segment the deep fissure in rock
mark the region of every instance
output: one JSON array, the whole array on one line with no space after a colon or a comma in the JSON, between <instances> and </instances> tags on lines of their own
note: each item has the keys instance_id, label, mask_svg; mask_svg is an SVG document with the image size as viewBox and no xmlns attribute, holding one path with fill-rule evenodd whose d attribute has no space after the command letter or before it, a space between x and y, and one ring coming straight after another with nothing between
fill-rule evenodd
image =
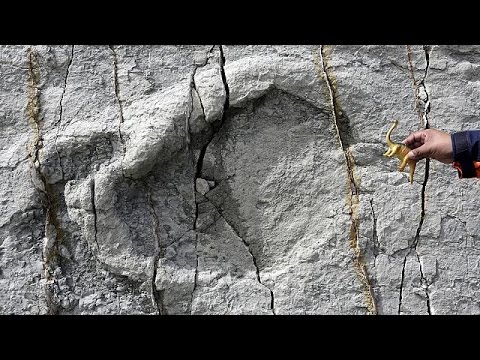
<instances>
[{"instance_id":1,"label":"deep fissure in rock","mask_svg":"<svg viewBox=\"0 0 480 360\"><path fill-rule=\"evenodd\" d=\"M403 290L405 275L405 269L408 252L407 255L405 255L402 268L401 279L399 295L398 316L399 315L401 314L402 299L403 295Z\"/></svg>"},{"instance_id":2,"label":"deep fissure in rock","mask_svg":"<svg viewBox=\"0 0 480 360\"><path fill-rule=\"evenodd\" d=\"M432 315L430 297L429 298L428 286L428 282L424 275L423 270L418 252L416 253L417 257L417 260L419 264L419 269L421 277L421 280L425 289L426 299L427 307L427 311L428 315Z\"/></svg>"},{"instance_id":3,"label":"deep fissure in rock","mask_svg":"<svg viewBox=\"0 0 480 360\"><path fill-rule=\"evenodd\" d=\"M425 277L423 273L422 265L417 251L417 246L419 241L420 235L421 230L424 222L425 216L425 205L426 201L425 197L426 193L426 188L429 176L430 160L429 158L426 158L425 169L425 175L424 180L422 185L421 198L421 218L415 238L414 247L417 257L419 264L421 279L424 284L425 288L425 293L427 301L427 311L430 316L431 314L431 304L429 295L428 282ZM425 54L426 65L424 77L421 83L425 90L426 97L424 115L424 123L425 129L429 129L430 127L428 116L430 109L430 97L426 87L425 83L428 73L430 62L430 57L431 47L425 44L423 47Z\"/></svg>"},{"instance_id":4,"label":"deep fissure in rock","mask_svg":"<svg viewBox=\"0 0 480 360\"><path fill-rule=\"evenodd\" d=\"M321 45L319 51L321 72L321 77L325 82L328 88L330 104L332 109L332 115L337 136L344 155L347 171L347 180L350 191L347 195L347 200L350 211L351 224L350 233L350 246L354 253L354 268L362 285L366 300L368 313L377 314L376 304L374 292L369 279L368 274L363 258L362 252L358 244L359 222L358 210L359 200L359 191L354 176L354 171L355 163L350 148L352 141L352 130L349 123L349 119L346 117L339 104L334 84L335 80L333 74L328 69L327 59L331 54L331 49Z\"/></svg>"},{"instance_id":5,"label":"deep fissure in rock","mask_svg":"<svg viewBox=\"0 0 480 360\"><path fill-rule=\"evenodd\" d=\"M199 99L200 99L201 107L204 119L206 118L204 107L196 88L195 79L195 75L198 68L208 65L208 56L213 50L215 46L214 44L207 54L207 57L204 63L200 65L196 65L192 72L190 80L190 106L186 120L186 140L187 146L190 151L190 155L192 160L193 178L193 192L195 203L195 211L192 228L195 233L195 264L194 283L191 296L190 305L190 313L192 313L192 308L194 296L197 287L198 275L198 251L197 253L199 239L198 238L197 226L198 214L199 211L196 196L196 179L200 177L201 169L206 149L213 138L214 134L213 133L201 150L197 161L195 164L195 157L193 149L191 145L190 123L190 119L193 112L193 96L192 91L196 91Z\"/></svg>"},{"instance_id":6,"label":"deep fissure in rock","mask_svg":"<svg viewBox=\"0 0 480 360\"><path fill-rule=\"evenodd\" d=\"M54 125L56 128L56 134L55 138L54 143L55 150L58 158L62 179L64 181L64 172L63 168L62 159L59 153L57 146L57 142L60 126L63 116L63 106L64 96L66 91L68 78L69 78L70 71L73 60L74 53L74 49L75 45L72 45L70 55L70 59L69 59L66 71L62 93L60 101L59 117L57 121Z\"/></svg>"},{"instance_id":7,"label":"deep fissure in rock","mask_svg":"<svg viewBox=\"0 0 480 360\"><path fill-rule=\"evenodd\" d=\"M27 101L26 110L27 118L30 124L34 129L34 134L29 155L36 175L43 185L43 189L35 188L43 194L43 209L45 213L44 243L42 253L45 283L45 293L47 306L49 314L59 314L59 307L54 300L56 290L58 287L54 271L59 265L58 257L59 253L59 244L63 238L63 231L60 226L57 216L57 199L52 184L50 184L41 169L41 165L38 158L39 151L43 146L42 127L42 123L40 115L40 92L39 88L40 78L40 73L36 52L30 48L27 51L28 74L27 87ZM50 234L52 231L56 234ZM49 236L53 235L53 239Z\"/></svg>"},{"instance_id":8,"label":"deep fissure in rock","mask_svg":"<svg viewBox=\"0 0 480 360\"><path fill-rule=\"evenodd\" d=\"M220 72L225 92L225 100L223 106L221 119L216 123L211 124L211 133L208 139L202 147L201 147L198 159L194 167L195 174L194 180L196 183L196 179L201 178L204 159L208 147L215 136L220 130L225 122L227 115L227 111L229 108L229 102L230 94L228 84L225 73L225 57L222 45L219 45L220 61ZM259 268L257 264L257 260L251 250L249 245L239 234L236 230L226 219L217 207L211 202L210 202L217 210L219 214L229 226L236 235L242 242L251 256L253 264L256 270L256 278L259 283L264 286L261 281ZM198 256L197 254L194 286L192 293L192 302L193 300L193 294L197 286L198 274ZM273 314L275 314L274 307L274 295L272 290L267 287L269 289L271 296L271 309ZM197 70L198 66L194 70L191 80L191 91L196 89L196 85L194 79L195 71ZM193 230L197 230L196 225L198 217L198 204L196 201L196 210ZM204 116L205 118L205 113L202 101L199 95L200 105ZM197 253L198 234L196 231L196 241L195 252ZM193 97L191 94L191 106L193 109ZM187 119L187 123L188 125L190 115ZM192 109L190 109L190 114L191 116ZM211 52L213 48L209 50Z\"/></svg>"},{"instance_id":9,"label":"deep fissure in rock","mask_svg":"<svg viewBox=\"0 0 480 360\"><path fill-rule=\"evenodd\" d=\"M57 121L54 125L54 127L55 127L61 123L63 114L63 104L64 96L66 91L67 83L72 63L73 62L74 50L75 45L72 45L70 55L70 59L69 59L64 80L64 84L61 96L60 102L59 117Z\"/></svg>"},{"instance_id":10,"label":"deep fissure in rock","mask_svg":"<svg viewBox=\"0 0 480 360\"><path fill-rule=\"evenodd\" d=\"M95 202L95 179L96 178L92 177L90 183L90 191L91 201L92 211L94 219L94 241L96 245L97 249L96 248L97 254L100 250L97 240L97 230L98 232L97 225L97 214Z\"/></svg>"},{"instance_id":11,"label":"deep fissure in rock","mask_svg":"<svg viewBox=\"0 0 480 360\"><path fill-rule=\"evenodd\" d=\"M431 316L431 304L429 295L428 282L424 275L417 248L419 241L421 232L425 218L426 188L429 176L430 159L426 157L424 179L422 184L421 195L421 208L420 219L413 242L409 246L410 250L405 256L402 271L402 275L400 289L398 313L399 315L401 313L401 309L404 283L404 276L406 260L412 251L416 253L416 258L419 264L419 268L422 284L425 288L426 301L427 305L427 313ZM416 102L417 104L419 91L417 90L421 86L424 90L426 95L426 99L422 100L424 103L424 108L422 116L422 124L425 129L429 129L430 127L428 116L430 109L430 97L425 84L428 73L430 62L430 57L431 47L428 45L424 45L423 48L425 56L425 61L426 63L424 75L418 86L414 83L417 89L416 93ZM411 63L410 56L411 58L411 51L406 53L409 55L409 63ZM410 64L412 71L414 66Z\"/></svg>"},{"instance_id":12,"label":"deep fissure in rock","mask_svg":"<svg viewBox=\"0 0 480 360\"><path fill-rule=\"evenodd\" d=\"M424 125L423 124L422 122L423 116L423 112L420 108L419 97L419 87L417 83L417 81L415 77L415 67L413 63L412 52L410 45L406 45L407 59L408 67L411 79L412 80L413 90L415 101L415 109L420 120L420 124Z\"/></svg>"},{"instance_id":13,"label":"deep fissure in rock","mask_svg":"<svg viewBox=\"0 0 480 360\"><path fill-rule=\"evenodd\" d=\"M377 220L373 205L373 199L370 199L370 203L372 216L373 221L372 232L372 238L374 259L374 266L376 263L376 259L378 255L380 252L380 244L378 239L377 226Z\"/></svg>"},{"instance_id":14,"label":"deep fissure in rock","mask_svg":"<svg viewBox=\"0 0 480 360\"><path fill-rule=\"evenodd\" d=\"M123 152L125 153L126 152L126 148L125 141L122 134L121 129L121 125L122 125L124 121L123 110L123 105L120 99L120 93L118 77L118 57L116 52L113 46L109 44L109 49L110 49L113 55L114 80L114 87L115 95L119 108L120 120L119 118L118 130L119 138L123 148Z\"/></svg>"},{"instance_id":15,"label":"deep fissure in rock","mask_svg":"<svg viewBox=\"0 0 480 360\"><path fill-rule=\"evenodd\" d=\"M159 259L164 256L164 249L161 244L160 237L160 229L159 220L156 214L154 202L152 196L151 191L149 191L147 195L148 203L151 209L152 214L155 224L155 235L156 237L158 250L154 257L153 262L153 270L151 282L152 301L157 310L158 314L162 315L166 314L163 303L164 293L163 295L163 290L157 290L155 284L158 266Z\"/></svg>"}]
</instances>

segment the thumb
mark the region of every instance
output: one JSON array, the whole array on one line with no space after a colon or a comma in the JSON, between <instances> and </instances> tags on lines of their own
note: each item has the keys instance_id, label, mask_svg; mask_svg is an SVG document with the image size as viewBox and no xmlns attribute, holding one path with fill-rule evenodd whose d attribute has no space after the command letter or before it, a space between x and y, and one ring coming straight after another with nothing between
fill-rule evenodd
<instances>
[{"instance_id":1,"label":"thumb","mask_svg":"<svg viewBox=\"0 0 480 360\"><path fill-rule=\"evenodd\" d=\"M423 145L410 151L407 155L407 156L409 159L417 161L430 156L430 149L428 145L424 144Z\"/></svg>"}]
</instances>

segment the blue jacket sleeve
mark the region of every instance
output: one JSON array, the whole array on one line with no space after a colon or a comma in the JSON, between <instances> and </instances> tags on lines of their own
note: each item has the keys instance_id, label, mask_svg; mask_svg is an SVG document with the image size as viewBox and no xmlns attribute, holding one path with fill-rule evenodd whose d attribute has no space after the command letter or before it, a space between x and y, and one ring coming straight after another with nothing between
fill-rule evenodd
<instances>
[{"instance_id":1,"label":"blue jacket sleeve","mask_svg":"<svg viewBox=\"0 0 480 360\"><path fill-rule=\"evenodd\" d=\"M453 157L454 162L453 166L458 170L460 178L465 178L480 177L480 155L479 151L480 141L480 130L473 130L469 131L464 131L451 134Z\"/></svg>"}]
</instances>

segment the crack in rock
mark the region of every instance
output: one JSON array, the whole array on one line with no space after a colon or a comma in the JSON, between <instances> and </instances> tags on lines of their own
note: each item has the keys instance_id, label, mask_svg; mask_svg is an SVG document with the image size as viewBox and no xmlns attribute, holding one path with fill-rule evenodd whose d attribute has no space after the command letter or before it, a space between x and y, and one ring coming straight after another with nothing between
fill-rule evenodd
<instances>
[{"instance_id":1,"label":"crack in rock","mask_svg":"<svg viewBox=\"0 0 480 360\"><path fill-rule=\"evenodd\" d=\"M422 285L424 286L427 306L427 312L430 316L432 313L428 282L425 277L417 248L420 239L420 235L425 218L426 188L429 176L430 159L426 157L424 180L422 184L421 195L421 208L420 219L413 242L409 246L409 250L404 259L400 288L398 314L401 314L401 310L404 284L404 276L406 260L413 250L419 263L419 268ZM430 62L431 47L425 44L423 48L425 56L426 65L424 75L417 86L413 73L414 69L411 60L411 51L410 47L407 47L407 51L409 66L416 89L416 105L419 99L424 103L424 107L422 117L422 126L426 129L430 128L428 116L430 109L430 97L425 84L428 73ZM420 99L420 88L422 88L425 95L425 97Z\"/></svg>"},{"instance_id":2,"label":"crack in rock","mask_svg":"<svg viewBox=\"0 0 480 360\"><path fill-rule=\"evenodd\" d=\"M215 134L213 133L205 146L201 150L197 163L195 163L195 158L193 150L191 146L190 119L192 115L194 106L193 101L193 96L192 92L195 91L200 101L202 112L205 119L206 117L202 101L196 89L195 79L195 75L198 68L206 66L209 60L208 56L214 49L215 45L213 45L206 55L205 63L195 66L190 78L190 104L186 118L186 140L187 146L190 151L190 155L192 160L192 167L194 175L193 182L193 193L195 201L195 212L193 222L193 229L195 232L195 253L196 259L195 263L194 285L192 291L190 305L191 303L190 312L192 314L192 306L197 285L198 279L198 241L197 225L198 215L198 204L196 200L196 195L195 193L196 187L195 183L200 174L206 149L213 138Z\"/></svg>"},{"instance_id":3,"label":"crack in rock","mask_svg":"<svg viewBox=\"0 0 480 360\"><path fill-rule=\"evenodd\" d=\"M196 234L195 252L196 256L195 268L194 281L194 285L192 291L190 304L190 314L192 314L193 308L193 304L195 289L196 291L198 280L198 259L199 259L197 251L198 239L198 234Z\"/></svg>"},{"instance_id":4,"label":"crack in rock","mask_svg":"<svg viewBox=\"0 0 480 360\"><path fill-rule=\"evenodd\" d=\"M190 126L190 121L194 106L193 101L193 97L192 92L195 91L199 100L203 116L206 118L205 111L201 97L198 93L195 81L195 76L198 69L206 66L209 62L209 56L212 52L215 47L214 44L206 54L206 57L204 62L200 64L195 65L190 77L190 94L189 92L190 98L190 104L189 108L187 112L186 121L186 134L187 138L186 141L188 146L190 146L191 139Z\"/></svg>"},{"instance_id":5,"label":"crack in rock","mask_svg":"<svg viewBox=\"0 0 480 360\"><path fill-rule=\"evenodd\" d=\"M166 314L163 303L163 291L158 291L155 284L158 266L159 259L164 256L164 250L161 245L160 234L160 226L158 217L156 213L153 198L150 190L147 195L148 195L148 203L151 209L152 214L155 224L155 238L156 236L158 250L153 259L153 269L151 283L152 298L152 302L157 310L158 315L162 315Z\"/></svg>"},{"instance_id":6,"label":"crack in rock","mask_svg":"<svg viewBox=\"0 0 480 360\"><path fill-rule=\"evenodd\" d=\"M211 125L212 132L209 138L201 149L198 160L194 167L195 172L194 183L194 190L196 190L195 185L197 179L201 177L204 158L208 147L215 136L220 130L225 121L227 111L229 107L229 99L230 94L224 68L225 64L225 58L222 45L219 45L220 59L220 72L225 92L225 100L223 106L221 118L217 126ZM271 309L273 314L275 315L274 302L274 296L273 291L261 282L260 273L256 258L252 252L248 243L241 237L237 231L225 218L218 208L210 201L220 215L236 235L242 242L251 256L253 264L256 270L256 278L259 283L270 291L271 299ZM193 294L197 286L198 276L198 256L197 252L198 238L198 234L196 225L198 218L198 202L196 202L196 210L194 222L194 229L196 232L196 240L195 251L197 255L196 262L194 288L192 292L192 304L193 302ZM196 70L201 66L196 66L191 77L191 90L197 90L194 78ZM193 111L193 97L191 93L191 98L190 113L187 119L187 128L189 131L189 122L191 114ZM200 96L197 92L203 114L205 119L205 110ZM202 66L206 66L208 59L207 60ZM209 53L213 50L213 46L209 52ZM187 143L191 143L189 138ZM190 136L190 131L187 132ZM193 151L192 153L192 160L193 158Z\"/></svg>"},{"instance_id":7,"label":"crack in rock","mask_svg":"<svg viewBox=\"0 0 480 360\"><path fill-rule=\"evenodd\" d=\"M112 45L109 45L109 48L112 53L113 57L113 62L114 84L114 89L116 100L118 104L120 117L119 119L118 130L119 138L123 148L124 155L126 151L126 146L125 141L122 134L121 127L124 122L123 107L122 101L120 99L120 92L118 76L118 58L117 53Z\"/></svg>"},{"instance_id":8,"label":"crack in rock","mask_svg":"<svg viewBox=\"0 0 480 360\"><path fill-rule=\"evenodd\" d=\"M371 314L377 314L375 295L369 279L368 274L358 240L359 226L358 208L359 202L359 191L354 176L354 171L355 163L350 147L351 130L348 119L343 113L339 105L338 99L335 91L333 74L329 71L326 58L331 55L331 49L321 45L318 52L319 62L318 67L320 71L320 76L325 82L328 89L330 103L334 125L339 143L343 152L347 169L347 180L350 191L347 195L347 204L349 208L351 221L350 236L350 247L354 254L353 262L355 271L363 289L367 306L367 311Z\"/></svg>"},{"instance_id":9,"label":"crack in rock","mask_svg":"<svg viewBox=\"0 0 480 360\"><path fill-rule=\"evenodd\" d=\"M275 311L274 302L274 295L273 290L269 288L269 287L262 283L260 275L260 270L257 264L257 260L250 248L250 244L242 237L240 235L238 231L226 218L221 210L207 197L210 204L215 208L217 212L220 216L231 229L238 238L240 239L250 255L256 272L256 278L259 284L260 284L266 288L270 291L271 301L270 306L271 306L270 310L272 311L273 315L276 315Z\"/></svg>"},{"instance_id":10,"label":"crack in rock","mask_svg":"<svg viewBox=\"0 0 480 360\"><path fill-rule=\"evenodd\" d=\"M92 177L90 181L90 189L91 203L92 211L94 219L94 241L96 245L96 250L98 254L100 250L97 240L97 235L98 231L97 226L97 214L95 202L95 179L92 175Z\"/></svg>"},{"instance_id":11,"label":"crack in rock","mask_svg":"<svg viewBox=\"0 0 480 360\"><path fill-rule=\"evenodd\" d=\"M425 291L427 302L427 311L430 316L432 314L431 309L431 304L430 300L429 293L428 283L423 273L422 265L420 261L419 255L417 251L417 247L419 240L421 231L425 217L425 198L426 188L429 176L430 160L428 157L425 164L425 174L424 181L422 185L421 198L421 218L415 239L414 246L415 251L418 259L421 276L422 283L424 283ZM431 47L427 45L423 47L425 54L426 66L424 76L421 83L424 88L426 96L424 114L423 116L425 129L431 128L430 127L428 115L430 111L430 97L426 87L425 83L428 73L430 63L430 59Z\"/></svg>"},{"instance_id":12,"label":"crack in rock","mask_svg":"<svg viewBox=\"0 0 480 360\"><path fill-rule=\"evenodd\" d=\"M60 310L54 299L58 286L56 276L56 271L59 267L59 245L62 240L64 235L57 216L57 201L53 187L48 181L41 169L41 165L38 158L38 153L43 146L42 127L43 126L40 116L40 92L39 88L40 78L40 72L36 52L30 48L27 51L28 70L27 91L27 99L26 112L29 123L34 129L34 135L29 155L33 165L37 177L41 182L43 188L35 188L44 195L44 200L43 207L45 214L44 245L43 243L42 256L44 272L43 276L45 280L45 293L48 311L49 314L58 314Z\"/></svg>"},{"instance_id":13,"label":"crack in rock","mask_svg":"<svg viewBox=\"0 0 480 360\"><path fill-rule=\"evenodd\" d=\"M53 126L57 128L54 143L54 147L59 161L60 171L61 169L62 180L64 180L64 172L63 168L62 159L60 155L57 147L57 143L59 132L60 126L62 121L63 113L63 105L64 97L66 90L71 67L73 61L75 44L71 48L70 58L67 67L64 82L64 84L60 100L59 118Z\"/></svg>"},{"instance_id":14,"label":"crack in rock","mask_svg":"<svg viewBox=\"0 0 480 360\"><path fill-rule=\"evenodd\" d=\"M432 315L431 303L429 293L429 285L427 280L425 276L424 275L423 269L418 252L416 252L416 257L419 264L419 269L421 277L422 286L424 287L425 291L427 307L427 311L428 315Z\"/></svg>"},{"instance_id":15,"label":"crack in rock","mask_svg":"<svg viewBox=\"0 0 480 360\"><path fill-rule=\"evenodd\" d=\"M196 180L200 177L203 165L204 157L208 146L211 142L216 134L224 123L226 111L229 106L229 91L224 72L225 59L223 55L223 50L221 45L219 46L220 50L220 68L225 91L226 95L223 107L223 111L219 126L216 131L211 124L213 132L203 147L202 146L196 165L193 150L190 145L190 128L189 123L191 115L193 111L193 99L192 90L196 91L195 76L197 69L200 67L206 66L208 62L208 55L214 49L215 45L214 45L207 54L207 59L201 66L197 65L192 72L190 83L190 97L191 101L189 114L186 119L187 135L187 143L191 151L191 154L194 172L193 187L195 202L195 216L193 224L193 229L195 232L195 246L196 262L194 280L194 286L192 292L190 313L192 313L192 308L194 297L198 282L198 242L199 242L197 228L198 214L199 208L195 193L196 187ZM206 117L203 105L200 96L197 92L204 118Z\"/></svg>"},{"instance_id":16,"label":"crack in rock","mask_svg":"<svg viewBox=\"0 0 480 360\"><path fill-rule=\"evenodd\" d=\"M68 63L64 80L64 84L61 96L60 102L59 117L58 119L53 126L54 127L55 127L61 123L63 114L63 101L67 86L67 83L69 76L74 55L74 51L75 45L72 45L71 49L70 56Z\"/></svg>"},{"instance_id":17,"label":"crack in rock","mask_svg":"<svg viewBox=\"0 0 480 360\"><path fill-rule=\"evenodd\" d=\"M415 108L421 124L422 124L423 114L423 112L420 106L420 101L419 85L415 77L415 68L413 64L412 54L412 50L410 46L411 45L406 45L407 59L408 67L410 75L412 81L415 103Z\"/></svg>"},{"instance_id":18,"label":"crack in rock","mask_svg":"<svg viewBox=\"0 0 480 360\"><path fill-rule=\"evenodd\" d=\"M405 275L405 269L407 257L408 253L407 255L405 255L402 268L401 279L399 295L398 316L399 315L401 314L402 299L403 295L403 290Z\"/></svg>"},{"instance_id":19,"label":"crack in rock","mask_svg":"<svg viewBox=\"0 0 480 360\"><path fill-rule=\"evenodd\" d=\"M373 205L373 199L370 199L370 204L372 217L373 221L372 230L372 242L373 246L374 262L374 266L376 266L376 260L381 248L378 238L377 227L377 220Z\"/></svg>"}]
</instances>

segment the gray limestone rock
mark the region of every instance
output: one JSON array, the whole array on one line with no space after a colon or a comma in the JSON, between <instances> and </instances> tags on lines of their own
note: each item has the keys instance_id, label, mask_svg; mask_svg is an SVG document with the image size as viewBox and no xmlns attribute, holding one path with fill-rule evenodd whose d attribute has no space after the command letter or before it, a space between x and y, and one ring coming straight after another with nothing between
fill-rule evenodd
<instances>
[{"instance_id":1,"label":"gray limestone rock","mask_svg":"<svg viewBox=\"0 0 480 360\"><path fill-rule=\"evenodd\" d=\"M408 183L408 172L397 172L398 160L384 158L386 133L395 118L400 122L392 137L399 142L411 132L429 126L451 132L480 128L480 46L299 46L271 45L235 46L24 46L0 46L0 233L0 314L479 314L480 245L478 180L459 179L453 167L424 159L417 164L413 185Z\"/></svg>"}]
</instances>

